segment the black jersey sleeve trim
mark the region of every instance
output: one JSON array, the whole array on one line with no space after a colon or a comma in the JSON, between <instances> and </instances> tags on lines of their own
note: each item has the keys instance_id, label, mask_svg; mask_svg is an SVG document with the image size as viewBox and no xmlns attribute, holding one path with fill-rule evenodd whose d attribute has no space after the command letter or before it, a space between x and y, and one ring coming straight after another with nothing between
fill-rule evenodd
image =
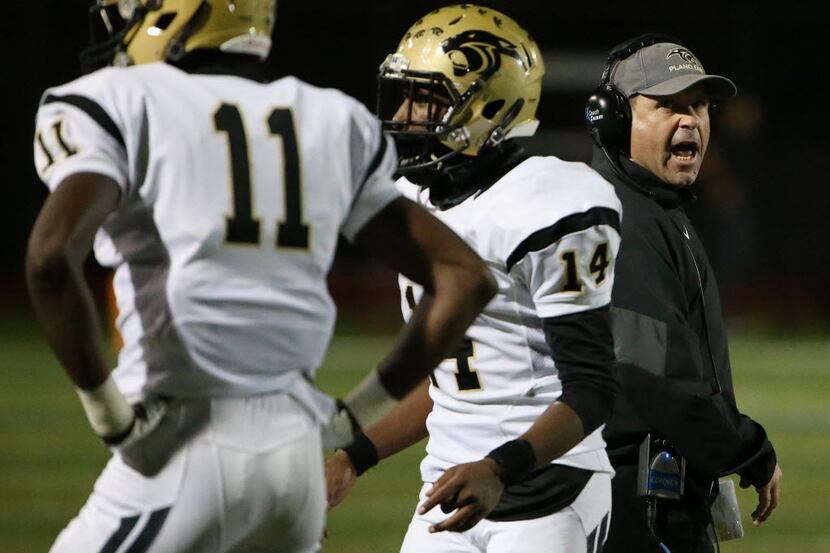
<instances>
[{"instance_id":1,"label":"black jersey sleeve trim","mask_svg":"<svg viewBox=\"0 0 830 553\"><path fill-rule=\"evenodd\" d=\"M353 198L353 205L356 203L369 179L376 171L382 162L387 150L387 138L385 134L381 132L380 143L378 149Z\"/></svg>"},{"instance_id":2,"label":"black jersey sleeve trim","mask_svg":"<svg viewBox=\"0 0 830 553\"><path fill-rule=\"evenodd\" d=\"M566 235L582 231L597 225L608 225L612 227L619 233L620 229L620 222L619 213L611 208L595 207L587 211L567 216L550 226L536 231L522 241L508 257L506 263L508 271L519 261L530 252L542 250L559 240Z\"/></svg>"},{"instance_id":3,"label":"black jersey sleeve trim","mask_svg":"<svg viewBox=\"0 0 830 553\"><path fill-rule=\"evenodd\" d=\"M117 126L112 119L102 107L93 100L87 97L73 94L62 96L57 96L49 94L45 98L43 102L44 105L52 103L65 103L73 106L83 111L88 115L123 147L125 147L125 142L121 133Z\"/></svg>"}]
</instances>

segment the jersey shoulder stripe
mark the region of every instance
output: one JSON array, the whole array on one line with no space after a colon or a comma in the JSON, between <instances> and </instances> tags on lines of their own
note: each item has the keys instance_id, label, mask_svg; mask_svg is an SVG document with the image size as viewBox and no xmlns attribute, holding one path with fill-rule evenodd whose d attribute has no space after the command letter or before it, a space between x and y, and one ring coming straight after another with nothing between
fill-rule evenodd
<instances>
[{"instance_id":1,"label":"jersey shoulder stripe","mask_svg":"<svg viewBox=\"0 0 830 553\"><path fill-rule=\"evenodd\" d=\"M76 94L70 94L62 96L47 94L42 103L45 105L53 103L65 103L73 106L83 111L89 116L119 143L125 147L125 142L121 132L113 120L105 110L96 102L88 97Z\"/></svg>"},{"instance_id":2,"label":"jersey shoulder stripe","mask_svg":"<svg viewBox=\"0 0 830 553\"><path fill-rule=\"evenodd\" d=\"M620 216L616 210L605 207L594 207L584 212L572 214L563 218L552 225L534 232L522 241L507 258L506 265L508 271L527 254L531 252L543 250L567 235L582 231L597 225L608 225L620 233Z\"/></svg>"},{"instance_id":3,"label":"jersey shoulder stripe","mask_svg":"<svg viewBox=\"0 0 830 553\"><path fill-rule=\"evenodd\" d=\"M381 133L380 136L379 145L377 151L372 160L353 197L352 204L357 202L366 183L369 179L377 170L380 166L385 156L387 147L387 140L385 135Z\"/></svg>"}]
</instances>

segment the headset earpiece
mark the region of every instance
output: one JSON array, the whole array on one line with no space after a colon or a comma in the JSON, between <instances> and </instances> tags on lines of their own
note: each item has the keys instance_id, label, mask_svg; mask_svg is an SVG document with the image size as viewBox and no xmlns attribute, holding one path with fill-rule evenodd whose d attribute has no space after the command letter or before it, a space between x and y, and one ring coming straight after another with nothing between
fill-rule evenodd
<instances>
[{"instance_id":1,"label":"headset earpiece","mask_svg":"<svg viewBox=\"0 0 830 553\"><path fill-rule=\"evenodd\" d=\"M628 100L617 88L610 84L606 83L598 86L587 100L585 114L587 126L594 143L601 148L628 151L630 139L631 112Z\"/></svg>"}]
</instances>

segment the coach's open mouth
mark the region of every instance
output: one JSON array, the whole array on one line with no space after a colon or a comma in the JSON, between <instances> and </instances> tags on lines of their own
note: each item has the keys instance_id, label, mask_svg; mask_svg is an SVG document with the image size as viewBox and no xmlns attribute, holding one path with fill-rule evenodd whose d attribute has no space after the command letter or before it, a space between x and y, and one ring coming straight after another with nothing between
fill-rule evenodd
<instances>
[{"instance_id":1,"label":"coach's open mouth","mask_svg":"<svg viewBox=\"0 0 830 553\"><path fill-rule=\"evenodd\" d=\"M689 161L695 158L698 151L698 144L693 141L682 141L671 145L670 151L673 156L683 161Z\"/></svg>"},{"instance_id":2,"label":"coach's open mouth","mask_svg":"<svg viewBox=\"0 0 830 553\"><path fill-rule=\"evenodd\" d=\"M671 150L672 155L685 161L693 160L697 153L698 148L697 143L690 141L684 141L673 144L672 143Z\"/></svg>"}]
</instances>

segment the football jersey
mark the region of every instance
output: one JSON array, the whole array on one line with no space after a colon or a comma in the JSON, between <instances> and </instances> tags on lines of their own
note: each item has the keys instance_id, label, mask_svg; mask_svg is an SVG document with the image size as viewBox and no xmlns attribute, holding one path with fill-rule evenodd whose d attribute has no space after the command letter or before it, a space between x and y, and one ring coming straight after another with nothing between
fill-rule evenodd
<instances>
[{"instance_id":1,"label":"football jersey","mask_svg":"<svg viewBox=\"0 0 830 553\"><path fill-rule=\"evenodd\" d=\"M391 176L396 164L395 152L376 120L361 104L336 90L316 88L290 76L267 84L235 76L189 74L162 62L125 68L107 68L45 92L39 110L34 144L36 167L41 178L53 191L71 174L90 171L112 178L122 190L120 204L97 233L93 252L102 265L115 268L114 287L118 310L117 325L124 341L113 376L126 395L161 393L177 396L223 396L289 392L322 418L331 408L331 401L310 384L330 341L336 312L325 283L340 233L351 241L366 222L398 195Z\"/></svg>"},{"instance_id":2,"label":"football jersey","mask_svg":"<svg viewBox=\"0 0 830 553\"><path fill-rule=\"evenodd\" d=\"M529 157L487 189L446 210L437 210L428 202L428 192L401 178L397 187L405 195L422 204L457 233L484 259L498 283L498 292L470 327L454 359L446 359L431 375L430 395L435 405L427 421L429 436L427 455L421 466L423 481L433 482L452 465L479 460L494 448L523 434L562 393L562 386L542 325L542 318L563 316L609 305L613 280L613 261L618 250L621 207L612 186L584 163L566 162L553 157ZM612 472L599 427L554 463L597 471ZM403 316L408 319L423 290L400 276Z\"/></svg>"}]
</instances>

